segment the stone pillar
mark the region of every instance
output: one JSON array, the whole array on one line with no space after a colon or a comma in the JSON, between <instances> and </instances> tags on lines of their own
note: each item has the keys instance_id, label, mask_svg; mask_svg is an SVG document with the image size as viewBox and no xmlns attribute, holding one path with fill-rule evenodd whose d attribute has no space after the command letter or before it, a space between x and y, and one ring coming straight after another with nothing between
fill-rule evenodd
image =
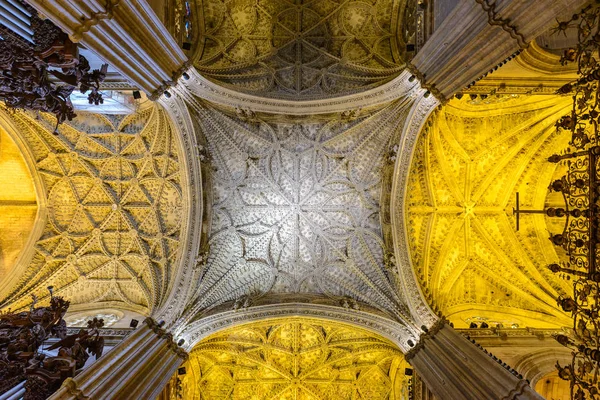
<instances>
[{"instance_id":1,"label":"stone pillar","mask_svg":"<svg viewBox=\"0 0 600 400\"><path fill-rule=\"evenodd\" d=\"M48 399L57 400L77 400L88 399L92 400L133 399L153 399L158 396L181 364L187 357L187 353L175 344L171 335L163 329L151 318L147 318L144 324L109 352L74 378L68 378L57 392Z\"/></svg>"},{"instance_id":2,"label":"stone pillar","mask_svg":"<svg viewBox=\"0 0 600 400\"><path fill-rule=\"evenodd\" d=\"M189 67L187 57L146 0L27 0L43 16L50 19L65 32L75 42L79 42L96 54L149 95L157 97Z\"/></svg>"},{"instance_id":3,"label":"stone pillar","mask_svg":"<svg viewBox=\"0 0 600 400\"><path fill-rule=\"evenodd\" d=\"M541 396L536 393L525 380L519 378L510 371L441 320L436 323L428 333L422 334L419 343L406 354L406 359L414 368L419 377L425 382L428 389L439 399L467 400L496 399L508 400L519 399L531 399L542 400Z\"/></svg>"},{"instance_id":4,"label":"stone pillar","mask_svg":"<svg viewBox=\"0 0 600 400\"><path fill-rule=\"evenodd\" d=\"M416 76L441 100L448 98L481 77L514 53L527 47L528 43L557 23L556 18L570 15L579 11L589 0L460 0L457 5L411 61Z\"/></svg>"}]
</instances>

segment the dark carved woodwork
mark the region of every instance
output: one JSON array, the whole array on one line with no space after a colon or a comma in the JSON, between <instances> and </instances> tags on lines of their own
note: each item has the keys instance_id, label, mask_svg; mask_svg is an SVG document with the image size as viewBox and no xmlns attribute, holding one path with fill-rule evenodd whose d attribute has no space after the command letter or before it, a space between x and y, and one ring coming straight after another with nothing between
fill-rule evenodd
<instances>
[{"instance_id":1,"label":"dark carved woodwork","mask_svg":"<svg viewBox=\"0 0 600 400\"><path fill-rule=\"evenodd\" d=\"M69 306L69 302L59 297L52 296L52 291L49 287L51 294L50 306L35 308L35 298L30 310L25 312L0 314L0 394L5 393L20 382L25 381L25 400L44 399L57 390L65 379L74 376L85 364L90 355L101 357L105 340L100 335L99 330L103 325L103 320L95 318L88 322L88 328L68 336L66 324L63 318ZM62 339L50 347L44 348L43 343L51 336ZM41 351L57 350L57 356L48 356Z\"/></svg>"},{"instance_id":2,"label":"dark carved woodwork","mask_svg":"<svg viewBox=\"0 0 600 400\"><path fill-rule=\"evenodd\" d=\"M9 107L41 111L53 113L57 119L57 125L66 120L70 120L76 115L69 97L74 90L78 89L83 93L90 91L88 98L90 104L102 104L103 100L99 88L100 83L105 79L108 65L104 64L101 69L92 71L86 58L79 54L77 45L73 43L65 33L48 20L42 20L31 6L23 2L23 5L31 15L30 27L33 32L33 44L0 23L0 35L4 40L0 40L0 97Z\"/></svg>"}]
</instances>

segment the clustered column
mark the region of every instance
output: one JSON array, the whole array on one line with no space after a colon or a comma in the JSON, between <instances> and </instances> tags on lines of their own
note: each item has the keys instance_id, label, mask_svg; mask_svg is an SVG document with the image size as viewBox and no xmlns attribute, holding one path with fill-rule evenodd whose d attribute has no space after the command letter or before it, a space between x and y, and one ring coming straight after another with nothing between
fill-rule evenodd
<instances>
[{"instance_id":1,"label":"clustered column","mask_svg":"<svg viewBox=\"0 0 600 400\"><path fill-rule=\"evenodd\" d=\"M418 344L406 354L406 358L413 367L420 378L437 398L459 400L465 399L474 400L486 399L519 400L531 399L542 400L542 397L531 388L528 382L518 377L464 337L447 324L445 320L440 320L427 332L422 335Z\"/></svg>"},{"instance_id":2,"label":"clustered column","mask_svg":"<svg viewBox=\"0 0 600 400\"><path fill-rule=\"evenodd\" d=\"M178 79L189 67L188 58L167 29L145 0L28 0L29 4L36 8L40 14L50 19L65 32L75 42L80 42L153 98L158 96Z\"/></svg>"},{"instance_id":3,"label":"clustered column","mask_svg":"<svg viewBox=\"0 0 600 400\"><path fill-rule=\"evenodd\" d=\"M424 85L428 87L439 100L450 97L484 75L514 53L527 47L529 42L557 23L555 17L577 11L586 4L589 0L538 0L534 1L516 0L459 0L453 10L444 20L412 60L413 71Z\"/></svg>"},{"instance_id":4,"label":"clustered column","mask_svg":"<svg viewBox=\"0 0 600 400\"><path fill-rule=\"evenodd\" d=\"M187 353L174 342L171 334L167 332L151 318L147 318L144 324L130 335L122 342L88 368L74 378L67 379L56 393L48 399L54 400L81 399L152 399L158 396L177 369L188 357Z\"/></svg>"}]
</instances>

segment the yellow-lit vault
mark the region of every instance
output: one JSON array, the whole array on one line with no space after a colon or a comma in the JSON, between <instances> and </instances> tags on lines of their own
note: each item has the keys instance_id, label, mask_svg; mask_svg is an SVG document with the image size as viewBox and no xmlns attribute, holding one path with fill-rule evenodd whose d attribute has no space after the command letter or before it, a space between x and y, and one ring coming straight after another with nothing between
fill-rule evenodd
<instances>
[{"instance_id":1,"label":"yellow-lit vault","mask_svg":"<svg viewBox=\"0 0 600 400\"><path fill-rule=\"evenodd\" d=\"M0 129L0 183L0 229L2 233L0 237L0 282L8 281L21 256L26 250L36 220L38 209L36 190L31 172L22 151L6 130Z\"/></svg>"},{"instance_id":2,"label":"yellow-lit vault","mask_svg":"<svg viewBox=\"0 0 600 400\"><path fill-rule=\"evenodd\" d=\"M567 145L569 135L557 133L554 123L570 108L570 99L565 97L507 95L473 100L468 96L454 100L433 115L419 138L412 164L406 207L410 249L414 268L429 302L437 307L458 327L466 327L472 322L486 322L491 325L500 324L506 327L558 327L570 325L569 317L558 308L555 298L572 290L570 282L560 279L547 268L548 264L559 261L561 257L548 239L554 223L542 214L521 214L520 231L516 231L516 217L512 212L519 192L521 209L543 209L548 200L548 187L555 174L556 165L546 161L550 155Z\"/></svg>"},{"instance_id":3,"label":"yellow-lit vault","mask_svg":"<svg viewBox=\"0 0 600 400\"><path fill-rule=\"evenodd\" d=\"M289 318L285 319L263 321L231 328L207 337L194 347L186 364L187 373L182 382L186 399L242 399L265 400L269 399L286 400L387 399L398 400L408 398L408 379L404 368L409 367L399 349L388 340L371 332L348 325L305 318Z\"/></svg>"}]
</instances>

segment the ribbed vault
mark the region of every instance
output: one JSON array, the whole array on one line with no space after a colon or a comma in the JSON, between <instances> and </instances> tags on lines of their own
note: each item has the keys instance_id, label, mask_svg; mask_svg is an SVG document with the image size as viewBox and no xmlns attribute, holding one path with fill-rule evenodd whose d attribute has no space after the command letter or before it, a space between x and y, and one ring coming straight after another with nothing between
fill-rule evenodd
<instances>
[{"instance_id":1,"label":"ribbed vault","mask_svg":"<svg viewBox=\"0 0 600 400\"><path fill-rule=\"evenodd\" d=\"M384 338L365 330L346 325L302 318L290 318L241 326L214 334L195 346L186 365L187 373L183 379L183 390L186 399L247 399L326 400L360 398L373 400L382 399L400 400L408 398L408 378L405 374L406 363L400 350Z\"/></svg>"},{"instance_id":2,"label":"ribbed vault","mask_svg":"<svg viewBox=\"0 0 600 400\"><path fill-rule=\"evenodd\" d=\"M518 191L522 209L542 209L546 203L547 189L557 165L546 162L548 156L567 145L568 136L556 133L555 121L570 109L570 98L514 95L493 97L484 101L465 98L453 101L432 116L418 143L411 170L406 206L409 240L413 265L430 302L436 306L459 327L475 322L501 323L505 326L562 326L570 324L568 316L558 309L555 298L558 294L570 292L570 283L559 279L546 268L547 264L558 261L559 257L548 239L547 221L542 214L521 215L520 231L516 232L515 217L512 213Z\"/></svg>"},{"instance_id":3,"label":"ribbed vault","mask_svg":"<svg viewBox=\"0 0 600 400\"><path fill-rule=\"evenodd\" d=\"M398 101L381 108L363 111L360 115L337 114L318 117L287 118L282 116L256 115L242 119L232 111L222 110L196 99L191 112L205 150L203 155L213 165L213 190L212 223L207 257L201 262L199 286L187 315L196 318L225 303L229 309L301 298L349 308L366 306L398 321L410 320L394 269L384 263L384 255L388 250L383 242L379 213L382 166L395 160L390 156L392 144L398 141L404 120L412 104L411 99Z\"/></svg>"},{"instance_id":4,"label":"ribbed vault","mask_svg":"<svg viewBox=\"0 0 600 400\"><path fill-rule=\"evenodd\" d=\"M404 69L408 59L406 43L415 40L417 26L421 27L424 23L417 25L416 2L404 0L376 0L372 1L354 0L210 0L201 2L200 13L203 20L202 38L194 65L202 75L227 87L260 96L302 100L325 98L363 91L380 85L394 78Z\"/></svg>"},{"instance_id":5,"label":"ribbed vault","mask_svg":"<svg viewBox=\"0 0 600 400\"><path fill-rule=\"evenodd\" d=\"M181 180L181 163L178 143L167 115L158 105L148 105L132 115L102 115L81 112L73 121L60 125L57 135L53 134L55 122L50 115L13 112L11 118L31 151L46 190L48 218L43 233L35 245L35 252L19 283L2 301L2 306L20 309L30 304L32 294L43 300L47 295L46 286L53 285L56 293L66 297L76 307L126 309L147 315L165 301L177 271L180 249L182 224L186 223L186 208Z\"/></svg>"}]
</instances>

